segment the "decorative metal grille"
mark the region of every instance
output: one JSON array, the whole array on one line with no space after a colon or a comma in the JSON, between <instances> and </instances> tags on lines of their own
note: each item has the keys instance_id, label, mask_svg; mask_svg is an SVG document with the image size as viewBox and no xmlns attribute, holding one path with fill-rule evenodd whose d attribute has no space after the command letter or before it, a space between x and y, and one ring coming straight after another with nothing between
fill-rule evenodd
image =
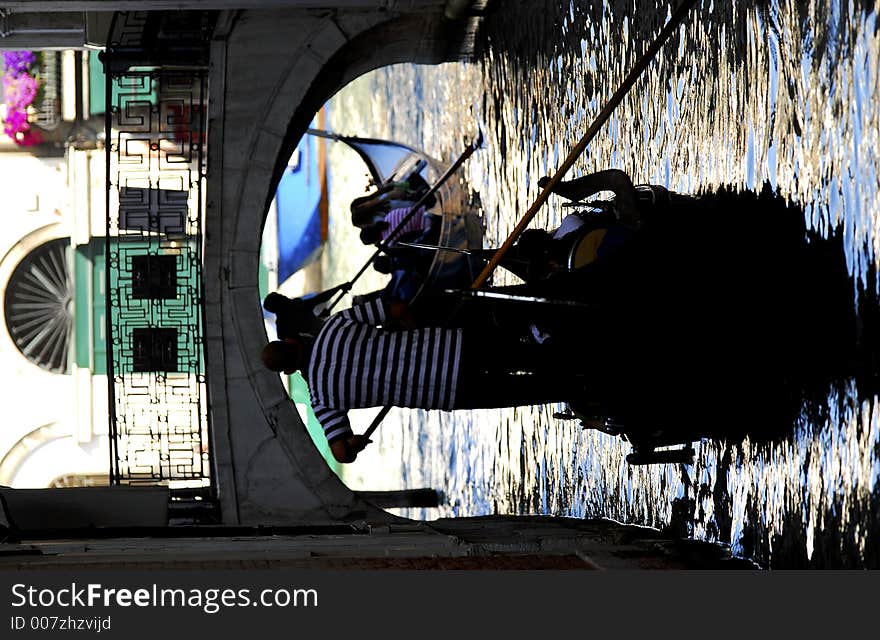
<instances>
[{"instance_id":1,"label":"decorative metal grille","mask_svg":"<svg viewBox=\"0 0 880 640\"><path fill-rule=\"evenodd\" d=\"M167 69L150 63L151 49L138 49L137 36L154 43L155 33L172 32L165 21L150 14L118 14L105 60L107 79L107 158L108 176L106 268L108 299L108 376L110 381L111 479L116 484L167 484L173 489L210 488L209 438L203 345L202 228L206 172L207 71L201 67ZM115 48L122 52L123 62L114 57Z\"/></svg>"}]
</instances>

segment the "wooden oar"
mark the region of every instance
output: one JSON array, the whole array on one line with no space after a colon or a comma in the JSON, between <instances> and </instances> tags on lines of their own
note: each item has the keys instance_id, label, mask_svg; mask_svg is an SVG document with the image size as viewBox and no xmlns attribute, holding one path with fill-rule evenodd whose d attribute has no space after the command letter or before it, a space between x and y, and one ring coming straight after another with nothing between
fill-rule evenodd
<instances>
[{"instance_id":1,"label":"wooden oar","mask_svg":"<svg viewBox=\"0 0 880 640\"><path fill-rule=\"evenodd\" d=\"M367 429L362 434L364 438L369 438L371 435L378 427L382 421L387 415L392 407L386 404L376 416L373 421Z\"/></svg>"},{"instance_id":2,"label":"wooden oar","mask_svg":"<svg viewBox=\"0 0 880 640\"><path fill-rule=\"evenodd\" d=\"M665 43L685 18L690 9L695 5L697 0L684 0L672 15L667 23L630 72L574 148L541 192L536 200L523 217L471 286L472 289L477 289L487 281L521 233L525 230L540 208L547 200L555 187L592 140Z\"/></svg>"},{"instance_id":3,"label":"wooden oar","mask_svg":"<svg viewBox=\"0 0 880 640\"><path fill-rule=\"evenodd\" d=\"M557 184L592 140L668 39L684 19L697 0L685 0L672 15L670 19L615 92L587 131L543 189L536 200L523 217L471 286L471 289L477 289L485 283L519 236L525 229L548 198ZM363 434L367 438L373 433L390 410L390 406L385 406ZM458 163L452 166L456 169L473 152L469 146ZM380 252L380 248L357 275L355 280Z\"/></svg>"}]
</instances>

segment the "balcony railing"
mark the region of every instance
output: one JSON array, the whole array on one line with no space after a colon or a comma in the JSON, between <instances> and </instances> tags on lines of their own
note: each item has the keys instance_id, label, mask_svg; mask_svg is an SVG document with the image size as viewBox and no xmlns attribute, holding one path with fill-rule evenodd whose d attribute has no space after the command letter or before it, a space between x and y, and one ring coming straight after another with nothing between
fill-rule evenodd
<instances>
[{"instance_id":1,"label":"balcony railing","mask_svg":"<svg viewBox=\"0 0 880 640\"><path fill-rule=\"evenodd\" d=\"M106 254L107 324L107 364L110 397L111 481L116 484L165 484L188 497L195 490L212 494L209 428L205 380L202 259L207 137L207 58L209 30L203 12L117 13L104 55L107 90L106 150L108 164Z\"/></svg>"}]
</instances>

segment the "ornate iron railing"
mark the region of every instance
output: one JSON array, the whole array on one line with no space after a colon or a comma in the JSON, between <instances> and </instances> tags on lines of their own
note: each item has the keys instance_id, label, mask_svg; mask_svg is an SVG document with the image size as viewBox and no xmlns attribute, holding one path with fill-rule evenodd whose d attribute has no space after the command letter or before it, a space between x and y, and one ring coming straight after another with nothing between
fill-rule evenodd
<instances>
[{"instance_id":1,"label":"ornate iron railing","mask_svg":"<svg viewBox=\"0 0 880 640\"><path fill-rule=\"evenodd\" d=\"M111 481L118 484L168 484L172 490L212 489L205 370L202 265L207 129L207 32L201 12L171 12L167 14L117 13L104 56L106 79L107 226L106 231L107 361L110 403ZM183 47L175 58L173 42Z\"/></svg>"},{"instance_id":2,"label":"ornate iron railing","mask_svg":"<svg viewBox=\"0 0 880 640\"><path fill-rule=\"evenodd\" d=\"M61 112L60 95L58 87L59 75L58 54L53 51L44 51L40 70L41 84L43 88L42 98L37 106L36 124L43 129L49 131L56 129L61 122Z\"/></svg>"}]
</instances>

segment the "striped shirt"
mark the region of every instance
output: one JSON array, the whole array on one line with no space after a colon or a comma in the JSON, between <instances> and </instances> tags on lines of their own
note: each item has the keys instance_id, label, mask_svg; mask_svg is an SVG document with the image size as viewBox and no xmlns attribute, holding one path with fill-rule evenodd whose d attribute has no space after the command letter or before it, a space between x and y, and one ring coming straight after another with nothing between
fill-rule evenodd
<instances>
[{"instance_id":1,"label":"striped shirt","mask_svg":"<svg viewBox=\"0 0 880 640\"><path fill-rule=\"evenodd\" d=\"M382 299L374 299L335 314L323 325L315 340L307 373L307 379L314 412L329 442L352 433L347 413L350 409L383 406L391 406L449 410L453 409L461 355L462 334L460 329L425 328L404 331L382 329L388 311Z\"/></svg>"},{"instance_id":2,"label":"striped shirt","mask_svg":"<svg viewBox=\"0 0 880 640\"><path fill-rule=\"evenodd\" d=\"M402 229L395 235L395 240L408 233L415 231L425 231L429 226L429 220L426 214L425 206L421 206L413 215ZM406 217L410 210L409 206L390 210L383 219L390 225L382 234L382 240L386 242L391 234Z\"/></svg>"}]
</instances>

